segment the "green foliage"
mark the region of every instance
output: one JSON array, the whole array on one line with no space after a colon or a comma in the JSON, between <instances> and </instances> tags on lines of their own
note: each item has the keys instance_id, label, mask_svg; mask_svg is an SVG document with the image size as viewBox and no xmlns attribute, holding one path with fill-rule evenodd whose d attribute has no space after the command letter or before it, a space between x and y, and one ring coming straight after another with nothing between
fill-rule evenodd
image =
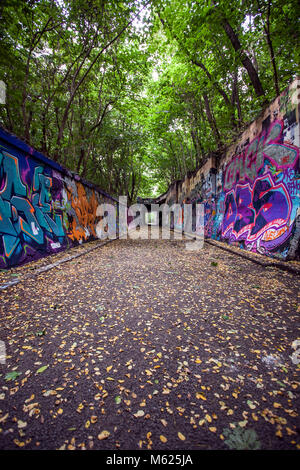
<instances>
[{"instance_id":1,"label":"green foliage","mask_svg":"<svg viewBox=\"0 0 300 470\"><path fill-rule=\"evenodd\" d=\"M265 102L272 99L296 76L299 59L299 27L296 0L290 0L283 3L279 0L233 1L154 0L123 0L119 2L74 0L42 0L38 1L2 0L0 8L1 27L0 78L7 84L7 103L0 106L0 121L2 125L47 155L115 195L127 195L131 203L137 196L148 197L164 192L172 181L183 178L187 173L199 167L209 153L221 151L259 111ZM252 72L245 64L245 56L253 66ZM229 25L239 45L237 46L228 30ZM256 92L259 85L263 91L263 96Z\"/></svg>"}]
</instances>

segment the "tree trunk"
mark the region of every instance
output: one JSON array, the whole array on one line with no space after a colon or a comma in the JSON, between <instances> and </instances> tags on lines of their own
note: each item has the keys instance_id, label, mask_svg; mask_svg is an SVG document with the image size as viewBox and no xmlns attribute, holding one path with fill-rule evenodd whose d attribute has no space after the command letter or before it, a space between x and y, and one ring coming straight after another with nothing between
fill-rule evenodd
<instances>
[{"instance_id":1,"label":"tree trunk","mask_svg":"<svg viewBox=\"0 0 300 470\"><path fill-rule=\"evenodd\" d=\"M61 141L63 137L64 131L71 106L78 91L84 81L100 57L111 45L117 41L134 20L141 12L151 2L148 0L145 4L116 35L104 46L101 49L96 55L89 65L86 70L78 81L76 85L75 84L65 108L59 129L57 138L56 147L56 151L54 156L54 160L57 161L59 156L59 152ZM90 49L87 54L84 58L79 68L81 68L86 59L90 54Z\"/></svg>"},{"instance_id":2,"label":"tree trunk","mask_svg":"<svg viewBox=\"0 0 300 470\"><path fill-rule=\"evenodd\" d=\"M224 29L227 35L230 40L235 51L238 52L242 63L247 71L251 82L255 90L257 96L264 96L264 91L257 72L250 59L244 50L243 50L237 35L226 18L222 18L222 24Z\"/></svg>"},{"instance_id":3,"label":"tree trunk","mask_svg":"<svg viewBox=\"0 0 300 470\"><path fill-rule=\"evenodd\" d=\"M211 110L210 105L209 99L207 95L208 94L203 93L205 108L206 115L209 122L216 141L218 148L220 148L222 144L221 139L221 137L214 117Z\"/></svg>"},{"instance_id":4,"label":"tree trunk","mask_svg":"<svg viewBox=\"0 0 300 470\"><path fill-rule=\"evenodd\" d=\"M237 71L234 72L233 80L232 99L232 103L234 107L236 104L236 107L238 115L238 128L240 128L242 124L242 113L240 104L238 88Z\"/></svg>"},{"instance_id":5,"label":"tree trunk","mask_svg":"<svg viewBox=\"0 0 300 470\"><path fill-rule=\"evenodd\" d=\"M277 96L280 94L278 78L277 66L276 65L275 57L272 40L271 41L270 26L270 22L271 6L269 1L268 5L268 9L266 22L264 25L264 29L266 36L266 40L268 45L273 71L274 84L276 95Z\"/></svg>"}]
</instances>

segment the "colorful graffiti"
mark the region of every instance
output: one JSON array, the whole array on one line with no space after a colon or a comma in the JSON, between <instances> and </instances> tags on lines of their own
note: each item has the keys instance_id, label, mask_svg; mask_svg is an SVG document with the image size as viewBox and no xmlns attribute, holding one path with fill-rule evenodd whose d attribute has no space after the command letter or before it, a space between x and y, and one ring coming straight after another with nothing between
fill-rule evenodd
<instances>
[{"instance_id":1,"label":"colorful graffiti","mask_svg":"<svg viewBox=\"0 0 300 470\"><path fill-rule=\"evenodd\" d=\"M291 202L288 191L282 183L274 184L271 176L267 175L256 179L252 188L249 184L243 185L237 184L235 189L226 194L225 203L225 211L222 226L222 234L223 238L229 238L233 240L244 240L247 248L249 244L253 248L253 243L259 240L264 242L266 250L268 243L273 244L274 240L278 238L283 242L285 238L289 236L290 232L288 228L291 212Z\"/></svg>"},{"instance_id":2,"label":"colorful graffiti","mask_svg":"<svg viewBox=\"0 0 300 470\"><path fill-rule=\"evenodd\" d=\"M263 253L271 252L283 245L289 238L293 229L293 223L295 216L295 210L292 215L293 199L297 197L298 181L295 177L299 159L299 149L284 142L282 138L283 128L283 121L276 121L271 125L268 133L264 132L258 136L249 144L244 153L234 157L226 167L224 176L225 206L224 215L221 228L221 238L232 242L236 241L243 242L246 249Z\"/></svg>"},{"instance_id":3,"label":"colorful graffiti","mask_svg":"<svg viewBox=\"0 0 300 470\"><path fill-rule=\"evenodd\" d=\"M248 180L253 181L260 172L265 164L266 158L270 169L274 167L280 171L283 169L294 168L298 161L299 153L299 149L291 145L282 142L283 121L277 121L272 124L268 134L264 132L253 140L244 152L232 158L231 162L227 166L225 170L224 185L224 190L227 191L238 181Z\"/></svg>"},{"instance_id":4,"label":"colorful graffiti","mask_svg":"<svg viewBox=\"0 0 300 470\"><path fill-rule=\"evenodd\" d=\"M25 152L23 143L9 134L0 130L0 268L6 268L27 262L59 251L78 244L99 238L106 238L107 234L116 233L117 218L108 218L107 224L104 216L98 215L100 204L108 203L117 208L117 201L80 181L78 176L70 177L65 175L65 170L54 169L55 164L39 153L35 159L35 150L27 147Z\"/></svg>"},{"instance_id":5,"label":"colorful graffiti","mask_svg":"<svg viewBox=\"0 0 300 470\"><path fill-rule=\"evenodd\" d=\"M92 190L88 191L90 192L89 198L86 193L89 188L85 189L82 183L68 180L67 185L67 198L73 210L70 214L72 220L69 229L68 236L74 241L76 240L80 243L89 239L91 235L95 238L97 237L96 228L98 220L96 213L98 205L100 204L100 200L97 199L96 192Z\"/></svg>"},{"instance_id":6,"label":"colorful graffiti","mask_svg":"<svg viewBox=\"0 0 300 470\"><path fill-rule=\"evenodd\" d=\"M247 249L272 256L275 252L281 257L289 257L292 249L295 254L295 243L291 244L291 237L297 236L299 229L295 227L297 212L300 202L299 148L284 140L285 127L283 121L277 120L267 126L248 144L239 146L242 151L233 157L225 167L209 174L190 191L194 202L204 202L204 227L205 237L223 240ZM207 191L208 187L215 190Z\"/></svg>"},{"instance_id":7,"label":"colorful graffiti","mask_svg":"<svg viewBox=\"0 0 300 470\"><path fill-rule=\"evenodd\" d=\"M0 201L0 228L2 248L2 261L8 266L31 250L45 251L54 250L61 247L64 241L65 235L62 222L62 216L53 207L51 194L52 178L45 173L43 166L35 166L31 179L29 176L31 172L29 166L20 175L19 158L3 150L0 153L0 174L1 178Z\"/></svg>"},{"instance_id":8,"label":"colorful graffiti","mask_svg":"<svg viewBox=\"0 0 300 470\"><path fill-rule=\"evenodd\" d=\"M205 237L227 242L248 250L283 259L300 258L300 177L299 162L300 126L298 109L300 80L296 80L279 97L275 99L259 118L246 129L238 141L233 143L223 154L219 154L216 159L211 161L209 169L207 162L194 173L192 177L186 176L185 180L176 183L178 188L178 202L204 203L204 229ZM181 218L176 224L182 226ZM171 194L173 186L168 190ZM188 193L183 188L189 188Z\"/></svg>"}]
</instances>

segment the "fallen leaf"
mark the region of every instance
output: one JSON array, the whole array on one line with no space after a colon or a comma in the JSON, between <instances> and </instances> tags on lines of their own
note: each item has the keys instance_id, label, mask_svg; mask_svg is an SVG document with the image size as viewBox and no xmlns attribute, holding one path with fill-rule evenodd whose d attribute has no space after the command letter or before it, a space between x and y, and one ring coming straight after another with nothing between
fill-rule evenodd
<instances>
[{"instance_id":1,"label":"fallen leaf","mask_svg":"<svg viewBox=\"0 0 300 470\"><path fill-rule=\"evenodd\" d=\"M197 394L196 392L196 397L197 399L201 399L205 401L206 399L206 398L203 394L198 392Z\"/></svg>"},{"instance_id":2,"label":"fallen leaf","mask_svg":"<svg viewBox=\"0 0 300 470\"><path fill-rule=\"evenodd\" d=\"M255 409L256 408L256 404L255 406L251 400L247 400L247 403L250 408L251 409Z\"/></svg>"},{"instance_id":3,"label":"fallen leaf","mask_svg":"<svg viewBox=\"0 0 300 470\"><path fill-rule=\"evenodd\" d=\"M5 379L6 381L15 380L20 374L21 376L21 372L13 371L8 373L5 375Z\"/></svg>"},{"instance_id":4,"label":"fallen leaf","mask_svg":"<svg viewBox=\"0 0 300 470\"><path fill-rule=\"evenodd\" d=\"M106 430L102 431L99 435L98 433L98 439L101 440L107 439L110 435L110 432Z\"/></svg>"},{"instance_id":5,"label":"fallen leaf","mask_svg":"<svg viewBox=\"0 0 300 470\"><path fill-rule=\"evenodd\" d=\"M45 371L49 366L50 365L45 365L47 366L43 366L36 371L36 373L41 373Z\"/></svg>"}]
</instances>

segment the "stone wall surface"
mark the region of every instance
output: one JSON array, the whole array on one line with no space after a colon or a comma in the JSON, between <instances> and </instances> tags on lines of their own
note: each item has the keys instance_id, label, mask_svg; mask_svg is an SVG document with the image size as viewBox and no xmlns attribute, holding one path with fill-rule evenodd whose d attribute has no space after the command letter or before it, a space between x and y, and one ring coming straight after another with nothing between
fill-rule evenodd
<instances>
[{"instance_id":1,"label":"stone wall surface","mask_svg":"<svg viewBox=\"0 0 300 470\"><path fill-rule=\"evenodd\" d=\"M3 129L0 129L0 268L7 268L46 256L82 243L97 239L104 239L116 230L118 222L118 201L95 186L84 181L77 175L72 173L46 157ZM115 208L116 217L107 218L100 208L102 204L110 204Z\"/></svg>"},{"instance_id":2,"label":"stone wall surface","mask_svg":"<svg viewBox=\"0 0 300 470\"><path fill-rule=\"evenodd\" d=\"M295 79L261 114L219 158L211 157L193 175L171 185L165 199L168 204L181 203L204 203L205 237L227 242L248 250L285 260L299 258L300 220L300 181L299 158L300 136L299 118L300 104L300 79ZM174 223L175 228L179 228L183 225L182 214Z\"/></svg>"}]
</instances>

